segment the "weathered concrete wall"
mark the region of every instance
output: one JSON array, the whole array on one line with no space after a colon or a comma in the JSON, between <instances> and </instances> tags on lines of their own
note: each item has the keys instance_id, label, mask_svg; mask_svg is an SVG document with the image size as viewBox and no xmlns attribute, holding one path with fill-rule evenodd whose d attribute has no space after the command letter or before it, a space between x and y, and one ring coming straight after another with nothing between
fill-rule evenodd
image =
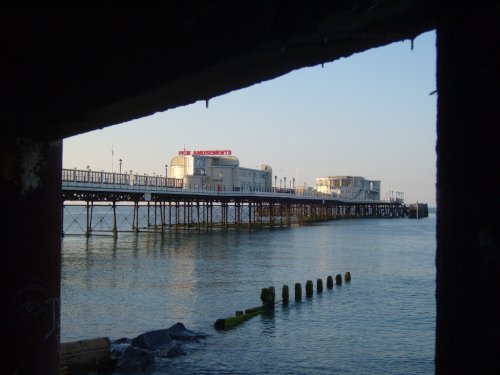
<instances>
[{"instance_id":1,"label":"weathered concrete wall","mask_svg":"<svg viewBox=\"0 0 500 375\"><path fill-rule=\"evenodd\" d=\"M0 142L0 184L3 201L1 205L2 221L1 260L0 265L2 306L0 316L2 339L2 361L0 361L0 374L56 374L59 370L58 346L59 348L61 237L61 191L60 176L62 164L62 142L56 141L48 143L19 138L15 139L2 138Z\"/></svg>"}]
</instances>

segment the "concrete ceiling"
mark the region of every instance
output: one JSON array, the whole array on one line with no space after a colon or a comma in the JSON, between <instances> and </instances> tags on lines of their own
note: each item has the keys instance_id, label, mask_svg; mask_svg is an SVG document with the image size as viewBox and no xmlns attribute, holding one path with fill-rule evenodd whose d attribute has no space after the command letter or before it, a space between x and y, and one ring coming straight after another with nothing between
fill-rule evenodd
<instances>
[{"instance_id":1,"label":"concrete ceiling","mask_svg":"<svg viewBox=\"0 0 500 375\"><path fill-rule=\"evenodd\" d=\"M294 2L290 1L216 1L151 2L127 2L119 5L83 3L76 5L46 3L42 6L5 4L1 6L0 21L2 52L0 119L4 135L54 140L141 117L210 98L280 76L296 69L328 62L371 48L415 37L435 27L434 0L351 0Z\"/></svg>"}]
</instances>

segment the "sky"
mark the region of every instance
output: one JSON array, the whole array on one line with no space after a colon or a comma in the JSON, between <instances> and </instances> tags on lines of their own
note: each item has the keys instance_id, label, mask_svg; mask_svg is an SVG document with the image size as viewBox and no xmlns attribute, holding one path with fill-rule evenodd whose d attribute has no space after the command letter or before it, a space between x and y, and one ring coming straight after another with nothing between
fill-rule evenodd
<instances>
[{"instance_id":1,"label":"sky","mask_svg":"<svg viewBox=\"0 0 500 375\"><path fill-rule=\"evenodd\" d=\"M273 175L289 180L294 177L296 185L315 186L315 177L354 175L381 181L381 198L385 199L391 191L404 192L405 203L426 202L431 207L436 207L436 94L431 94L436 88L436 62L435 31L422 34L413 41L413 50L409 40L370 50L318 66L296 70L286 75L211 99L207 109L204 101L65 139L63 145L63 167L85 169L88 165L92 170L119 171L119 159L122 159L122 171L165 175L165 166L181 150L232 150L242 167L259 168L262 163L273 167Z\"/></svg>"}]
</instances>

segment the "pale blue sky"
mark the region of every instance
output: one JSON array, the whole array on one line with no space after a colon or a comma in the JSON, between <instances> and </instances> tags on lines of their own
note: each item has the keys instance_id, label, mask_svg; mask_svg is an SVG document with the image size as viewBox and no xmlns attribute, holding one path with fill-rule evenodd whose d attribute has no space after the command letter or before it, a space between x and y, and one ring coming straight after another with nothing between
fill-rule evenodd
<instances>
[{"instance_id":1,"label":"pale blue sky","mask_svg":"<svg viewBox=\"0 0 500 375\"><path fill-rule=\"evenodd\" d=\"M410 41L401 42L363 52L331 63L295 71L287 75L212 99L207 110L203 101L129 122L65 139L63 167L84 169L88 165L94 170L118 170L118 158L123 160L122 171L164 174L164 165L185 146L186 150L231 149L243 167L256 167L263 163L271 165L278 179L296 177L296 184L314 185L316 177L331 175L358 175L382 181L382 199L390 191L404 191L406 203L426 202L435 207L436 157L436 95L429 95L435 88L435 31L423 34L416 39L412 51Z\"/></svg>"}]
</instances>

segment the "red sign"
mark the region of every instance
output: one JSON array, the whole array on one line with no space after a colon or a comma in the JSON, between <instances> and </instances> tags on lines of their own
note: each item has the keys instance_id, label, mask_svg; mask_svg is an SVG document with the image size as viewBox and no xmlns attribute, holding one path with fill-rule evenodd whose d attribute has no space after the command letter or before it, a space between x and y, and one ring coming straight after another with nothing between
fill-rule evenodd
<instances>
[{"instance_id":1,"label":"red sign","mask_svg":"<svg viewBox=\"0 0 500 375\"><path fill-rule=\"evenodd\" d=\"M191 156L189 155L198 156L213 156L228 155L232 155L232 151L230 150L198 150L194 151L183 150L179 151L178 150L178 155Z\"/></svg>"}]
</instances>

